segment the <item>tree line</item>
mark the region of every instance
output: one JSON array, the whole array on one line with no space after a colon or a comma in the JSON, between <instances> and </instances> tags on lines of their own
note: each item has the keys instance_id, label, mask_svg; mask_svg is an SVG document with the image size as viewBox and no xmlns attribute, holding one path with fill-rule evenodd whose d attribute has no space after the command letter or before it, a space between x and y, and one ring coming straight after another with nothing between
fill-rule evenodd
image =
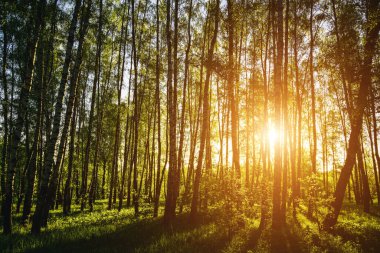
<instances>
[{"instance_id":1,"label":"tree line","mask_svg":"<svg viewBox=\"0 0 380 253\"><path fill-rule=\"evenodd\" d=\"M64 215L70 215L74 203L84 210L93 211L96 202L107 198L107 210L133 207L137 217L141 211L141 205L153 206L152 215L157 218L163 206L164 223L170 226L179 212L190 211L190 220L195 221L199 213L214 205L221 205L224 211L253 209L260 219L262 228L270 225L275 229L282 228L289 213L295 214L306 207L309 218L322 216L321 227L327 229L336 224L344 199L357 202L368 213L372 204L380 204L380 158L378 144L380 57L379 50L380 0L332 0L226 0L151 1L145 0L41 0L23 1L1 1L1 139L0 189L3 233L12 234L12 216L21 212L21 224L31 224L31 233L37 234L48 225L49 211L60 208Z\"/></svg>"}]
</instances>

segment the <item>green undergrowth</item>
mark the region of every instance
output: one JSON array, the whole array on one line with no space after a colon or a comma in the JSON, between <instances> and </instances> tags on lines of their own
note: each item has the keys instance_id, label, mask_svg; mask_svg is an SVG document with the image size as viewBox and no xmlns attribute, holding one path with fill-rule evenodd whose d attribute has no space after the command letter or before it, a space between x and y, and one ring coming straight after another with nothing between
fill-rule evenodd
<instances>
[{"instance_id":1,"label":"green undergrowth","mask_svg":"<svg viewBox=\"0 0 380 253\"><path fill-rule=\"evenodd\" d=\"M30 235L30 225L24 226L18 225L16 216L13 236L0 235L0 252L7 252L208 252L223 252L227 253L240 252L377 252L380 247L380 224L379 209L373 209L371 214L362 213L356 206L346 204L337 224L332 231L326 232L320 230L315 218L309 219L305 207L301 206L296 216L289 214L286 226L280 230L276 231L270 229L270 219L267 227L260 229L260 217L250 214L231 217L234 213L226 213L226 209L221 206L209 208L208 212L201 214L196 222L189 222L188 212L178 215L172 225L168 227L163 225L162 214L157 218L152 218L152 208L148 205L142 206L140 215L136 218L132 209L127 209L106 211L106 202L101 201L97 204L94 212L80 212L75 205L73 211L69 216L63 216L60 210L53 211L47 227L39 236Z\"/></svg>"}]
</instances>

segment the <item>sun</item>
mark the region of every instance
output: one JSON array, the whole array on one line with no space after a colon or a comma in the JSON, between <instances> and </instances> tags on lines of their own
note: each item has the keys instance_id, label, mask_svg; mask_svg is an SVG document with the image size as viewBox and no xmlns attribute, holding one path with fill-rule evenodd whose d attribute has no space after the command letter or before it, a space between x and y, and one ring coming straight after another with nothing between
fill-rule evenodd
<instances>
[{"instance_id":1,"label":"sun","mask_svg":"<svg viewBox=\"0 0 380 253\"><path fill-rule=\"evenodd\" d=\"M268 131L268 140L271 145L275 144L277 142L278 138L279 135L277 130L272 126L271 126Z\"/></svg>"}]
</instances>

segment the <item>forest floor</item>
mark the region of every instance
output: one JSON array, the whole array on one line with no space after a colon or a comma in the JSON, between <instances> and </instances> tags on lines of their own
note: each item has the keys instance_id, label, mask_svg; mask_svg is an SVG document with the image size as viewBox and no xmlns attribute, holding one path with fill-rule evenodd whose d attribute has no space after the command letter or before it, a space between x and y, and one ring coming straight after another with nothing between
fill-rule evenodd
<instances>
[{"instance_id":1,"label":"forest floor","mask_svg":"<svg viewBox=\"0 0 380 253\"><path fill-rule=\"evenodd\" d=\"M189 222L187 213L180 214L170 228L164 228L162 221L162 216L153 219L151 207L142 207L142 212L138 218L134 217L133 209L123 209L120 213L116 210L106 211L106 201L99 201L94 212L80 212L76 205L72 214L66 217L62 216L61 210L53 211L47 229L37 236L30 235L30 225L25 227L18 225L14 225L14 234L10 236L0 235L0 252L197 252L300 252L379 252L380 246L380 210L374 207L371 214L365 214L352 204L346 203L338 224L329 233L318 231L318 219L309 220L305 215L305 210L301 209L295 217L288 217L286 227L280 231L274 233L269 229L259 230L259 217L244 217L239 220L232 218L220 211L224 208L213 208L205 214L200 215L199 221L195 224ZM17 216L14 223L18 224Z\"/></svg>"}]
</instances>

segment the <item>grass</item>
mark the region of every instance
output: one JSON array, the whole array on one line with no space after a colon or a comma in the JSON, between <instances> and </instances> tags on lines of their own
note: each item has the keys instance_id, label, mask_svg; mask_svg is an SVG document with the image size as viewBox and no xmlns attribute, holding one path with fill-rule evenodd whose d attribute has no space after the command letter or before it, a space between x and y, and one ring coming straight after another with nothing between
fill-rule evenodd
<instances>
[{"instance_id":1,"label":"grass","mask_svg":"<svg viewBox=\"0 0 380 253\"><path fill-rule=\"evenodd\" d=\"M379 209L375 209L372 214L365 214L353 205L346 204L340 217L338 225L329 233L320 231L316 223L308 219L302 209L298 212L296 217L289 216L287 225L281 231L273 231L269 228L259 230L259 217L245 217L244 222L230 229L231 222L225 220L226 216L221 214L222 208L211 209L208 213L203 213L197 223L189 223L188 213L178 215L176 221L168 228L163 226L162 216L154 219L151 215L151 206L142 206L142 214L136 218L132 209L123 209L120 213L116 210L106 211L106 203L101 201L96 204L95 212L80 212L75 205L71 216L62 216L61 210L53 211L47 228L38 236L29 235L30 225L25 227L18 225L13 226L15 233L11 236L0 235L0 252L7 252L208 252L223 252L227 253L238 252L376 252L380 247L380 224Z\"/></svg>"}]
</instances>

